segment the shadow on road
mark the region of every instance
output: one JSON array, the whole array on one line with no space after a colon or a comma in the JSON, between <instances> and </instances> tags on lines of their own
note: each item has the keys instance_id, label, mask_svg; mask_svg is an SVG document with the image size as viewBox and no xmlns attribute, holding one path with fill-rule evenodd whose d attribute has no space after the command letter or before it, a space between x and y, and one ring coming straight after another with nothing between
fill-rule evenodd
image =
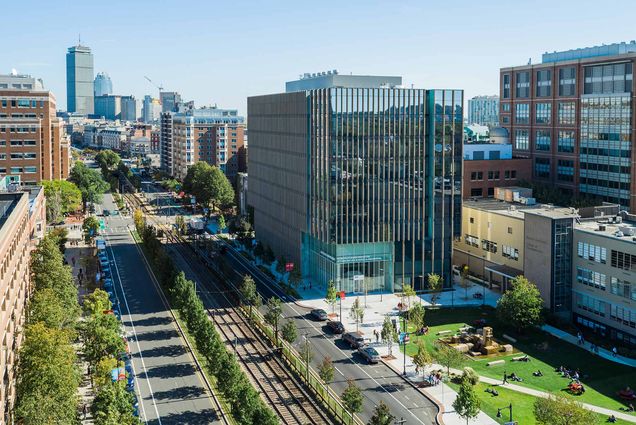
<instances>
[{"instance_id":1,"label":"shadow on road","mask_svg":"<svg viewBox=\"0 0 636 425\"><path fill-rule=\"evenodd\" d=\"M180 364L172 364L160 366L155 367L150 369L145 373L140 374L141 377L152 378L161 378L165 379L170 378L184 377L196 374L196 370L192 364L186 363L182 363Z\"/></svg>"},{"instance_id":2,"label":"shadow on road","mask_svg":"<svg viewBox=\"0 0 636 425\"><path fill-rule=\"evenodd\" d=\"M200 397L205 395L205 391L202 387L188 386L183 387L178 387L174 389L165 391L154 392L154 398L158 400L170 399L179 400L192 399Z\"/></svg>"},{"instance_id":3,"label":"shadow on road","mask_svg":"<svg viewBox=\"0 0 636 425\"><path fill-rule=\"evenodd\" d=\"M161 417L161 425L167 425L172 424L179 425L183 424L194 425L207 425L218 419L215 411L211 409L206 409L198 412L189 411L180 413L174 413ZM147 422L148 425L160 425L160 421L155 419Z\"/></svg>"},{"instance_id":4,"label":"shadow on road","mask_svg":"<svg viewBox=\"0 0 636 425\"><path fill-rule=\"evenodd\" d=\"M180 345L172 345L168 346L163 346L145 350L141 351L144 358L155 357L176 357L188 353L184 346Z\"/></svg>"},{"instance_id":5,"label":"shadow on road","mask_svg":"<svg viewBox=\"0 0 636 425\"><path fill-rule=\"evenodd\" d=\"M149 332L139 333L138 332L136 340L141 341L159 341L157 340L165 341L174 338L179 338L179 335L177 331L173 329L168 330L158 330Z\"/></svg>"}]
</instances>

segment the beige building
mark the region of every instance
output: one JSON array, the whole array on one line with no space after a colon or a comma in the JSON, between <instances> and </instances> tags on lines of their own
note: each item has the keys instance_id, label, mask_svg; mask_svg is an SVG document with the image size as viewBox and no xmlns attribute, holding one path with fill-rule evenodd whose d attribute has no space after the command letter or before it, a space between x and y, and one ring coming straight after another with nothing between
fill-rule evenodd
<instances>
[{"instance_id":1,"label":"beige building","mask_svg":"<svg viewBox=\"0 0 636 425\"><path fill-rule=\"evenodd\" d=\"M45 228L45 203L44 192L41 187L34 187L28 192L0 192L0 288L1 294L0 327L2 334L2 349L0 357L0 371L4 377L0 384L0 424L8 423L9 415L15 400L15 369L17 351L21 344L23 336L25 305L31 291L29 273L30 275L29 263L31 251L43 235Z\"/></svg>"},{"instance_id":2,"label":"beige building","mask_svg":"<svg viewBox=\"0 0 636 425\"><path fill-rule=\"evenodd\" d=\"M624 221L622 216L601 216L576 226L574 233L574 254L573 313L575 323L579 326L605 337L617 340L631 347L636 346L636 225L633 221ZM628 218L636 218L632 216L624 216Z\"/></svg>"},{"instance_id":3,"label":"beige building","mask_svg":"<svg viewBox=\"0 0 636 425\"><path fill-rule=\"evenodd\" d=\"M577 214L576 210L548 205L526 205L486 199L465 201L462 208L462 232L460 238L454 242L453 262L457 266L467 265L472 274L485 280L490 287L504 291L508 289L510 280L519 275L524 275L538 286L547 308L556 313L569 312L571 303L572 267L571 257L572 243L572 231Z\"/></svg>"}]
</instances>

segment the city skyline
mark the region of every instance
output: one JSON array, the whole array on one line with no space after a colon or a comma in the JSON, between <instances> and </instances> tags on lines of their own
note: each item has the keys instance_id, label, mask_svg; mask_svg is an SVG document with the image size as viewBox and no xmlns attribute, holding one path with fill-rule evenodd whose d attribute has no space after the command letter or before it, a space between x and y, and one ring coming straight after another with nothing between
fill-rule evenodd
<instances>
[{"instance_id":1,"label":"city skyline","mask_svg":"<svg viewBox=\"0 0 636 425\"><path fill-rule=\"evenodd\" d=\"M19 20L7 22L5 55L0 59L0 71L7 73L13 68L44 80L46 88L55 93L60 109L67 109L64 56L68 47L77 44L80 34L82 44L91 47L95 61L95 72L107 72L112 78L116 94L159 97L158 89L143 78L145 74L166 90L180 92L185 100L194 100L198 106L209 105L237 109L245 115L247 96L283 91L286 81L294 80L301 74L337 69L344 74L402 75L405 87L449 87L465 90L465 100L477 95L498 94L498 71L499 67L539 62L543 52L626 41L636 38L628 25L629 13L615 14L616 8L599 10L592 16L581 2L566 1L555 4L544 1L515 7L517 19L510 19L504 2L490 1L475 9L470 2L460 1L450 5L421 5L416 2L403 2L388 9L380 3L316 3L303 8L286 1L268 5L257 2L243 2L237 7L196 2L197 15L185 15L178 3L172 2L158 6L146 1L125 5L118 1L111 3L109 19L85 19L90 16L99 16L100 6L86 4L63 10L40 1L27 1L38 34L19 31ZM209 16L227 16L240 10L240 24L231 19L217 19L209 26ZM395 61L378 61L374 52L388 52L392 50ZM580 29L592 26L604 27L603 35ZM7 14L19 13L16 4L8 4ZM217 53L224 45L232 51L228 56ZM626 11L633 5L625 1L621 10ZM396 26L385 23L389 16ZM42 34L46 35L47 43L41 43ZM69 24L60 27L60 18ZM554 13L545 15L546 7ZM566 13L570 20L560 19Z\"/></svg>"}]
</instances>

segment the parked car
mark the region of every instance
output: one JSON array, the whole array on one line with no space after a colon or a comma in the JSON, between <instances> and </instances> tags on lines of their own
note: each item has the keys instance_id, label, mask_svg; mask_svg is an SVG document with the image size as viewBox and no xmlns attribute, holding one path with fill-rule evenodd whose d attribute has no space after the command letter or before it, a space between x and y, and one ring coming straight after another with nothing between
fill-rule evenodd
<instances>
[{"instance_id":1,"label":"parked car","mask_svg":"<svg viewBox=\"0 0 636 425\"><path fill-rule=\"evenodd\" d=\"M330 321L328 322L327 323L327 327L335 334L340 334L344 333L345 329L343 324L339 321Z\"/></svg>"},{"instance_id":2,"label":"parked car","mask_svg":"<svg viewBox=\"0 0 636 425\"><path fill-rule=\"evenodd\" d=\"M103 212L103 216L107 217L110 216L110 211L108 209L104 209Z\"/></svg>"},{"instance_id":3,"label":"parked car","mask_svg":"<svg viewBox=\"0 0 636 425\"><path fill-rule=\"evenodd\" d=\"M342 334L342 340L349 344L351 348L356 349L362 347L364 344L364 339L359 332L347 332Z\"/></svg>"},{"instance_id":4,"label":"parked car","mask_svg":"<svg viewBox=\"0 0 636 425\"><path fill-rule=\"evenodd\" d=\"M380 361L380 357L378 352L372 347L367 346L363 346L358 349L358 354L360 354L369 364L373 363L377 363Z\"/></svg>"},{"instance_id":5,"label":"parked car","mask_svg":"<svg viewBox=\"0 0 636 425\"><path fill-rule=\"evenodd\" d=\"M321 309L315 309L311 310L310 314L315 320L322 321L326 321L328 318L327 312L325 310Z\"/></svg>"}]
</instances>

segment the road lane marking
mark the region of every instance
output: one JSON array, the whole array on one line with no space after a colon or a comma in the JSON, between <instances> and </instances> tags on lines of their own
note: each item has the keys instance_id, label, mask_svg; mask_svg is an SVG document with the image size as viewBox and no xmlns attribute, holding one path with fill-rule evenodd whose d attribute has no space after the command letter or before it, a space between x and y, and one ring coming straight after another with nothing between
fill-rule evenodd
<instances>
[{"instance_id":1,"label":"road lane marking","mask_svg":"<svg viewBox=\"0 0 636 425\"><path fill-rule=\"evenodd\" d=\"M157 416L157 420L160 425L162 424L161 418L157 409L157 405L148 375L148 371L145 364L143 357L142 351L138 342L136 330L134 325L125 293L119 272L119 268L115 260L115 269L117 273L119 284L127 311L131 328L135 337L134 339L137 346L139 355L146 378L145 379L147 383L150 393L152 400L153 406ZM113 259L115 258L113 250L108 237L106 234L107 245L110 250L111 255ZM147 416L143 407L143 402L141 402L142 408L147 423Z\"/></svg>"}]
</instances>

